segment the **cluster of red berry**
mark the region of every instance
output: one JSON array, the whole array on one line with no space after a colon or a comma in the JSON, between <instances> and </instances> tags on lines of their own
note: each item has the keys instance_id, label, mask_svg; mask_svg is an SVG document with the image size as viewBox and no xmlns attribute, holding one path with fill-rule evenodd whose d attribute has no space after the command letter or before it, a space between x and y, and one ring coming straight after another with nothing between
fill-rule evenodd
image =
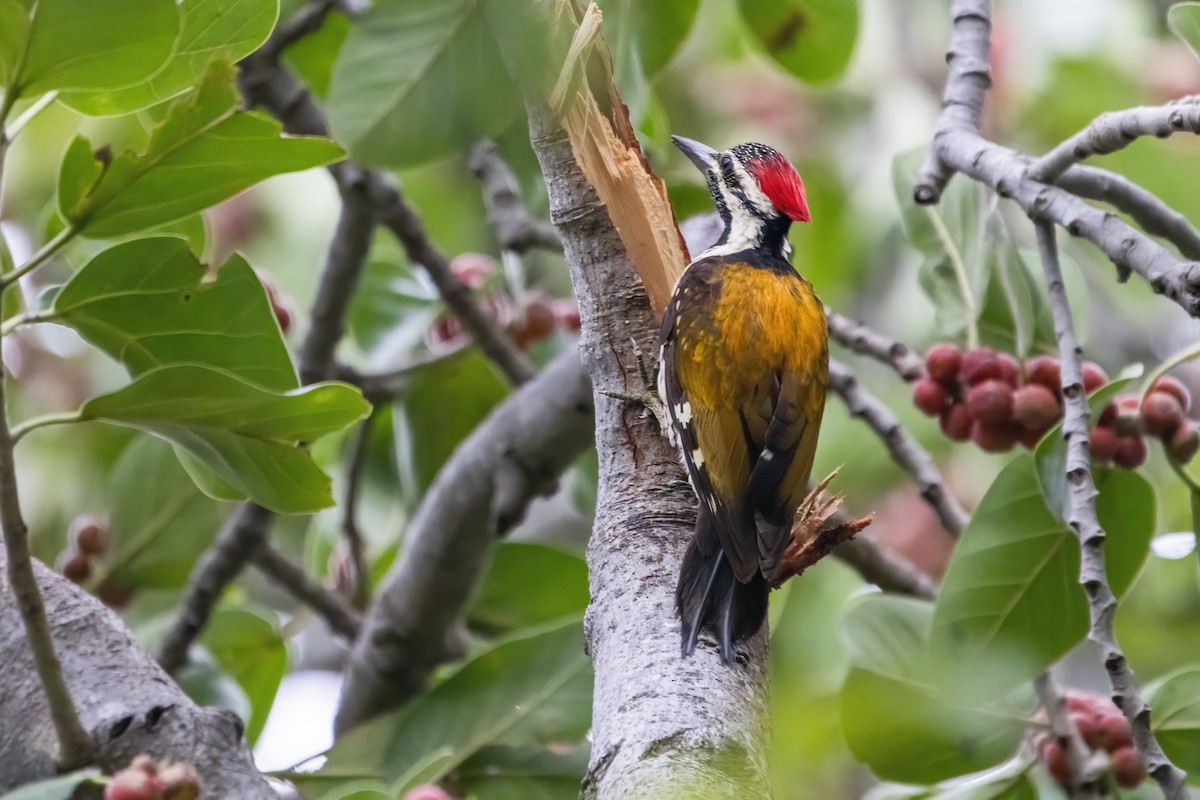
<instances>
[{"instance_id":1,"label":"cluster of red berry","mask_svg":"<svg viewBox=\"0 0 1200 800\"><path fill-rule=\"evenodd\" d=\"M927 415L939 418L942 432L953 441L973 441L986 452L1006 452L1017 444L1033 448L1042 436L1062 419L1061 366L1056 358L1039 354L1021 363L1014 356L983 347L964 353L950 343L931 346L925 358L926 375L914 382L913 403ZM1173 460L1186 464L1200 449L1200 429L1184 418L1191 401L1187 388L1173 377L1160 378L1139 408L1138 397L1122 396L1106 407L1089 436L1093 459L1133 470L1145 462L1147 451L1143 434L1161 438ZM1105 371L1093 362L1082 364L1084 390L1090 393L1109 382Z\"/></svg>"},{"instance_id":2,"label":"cluster of red berry","mask_svg":"<svg viewBox=\"0 0 1200 800\"><path fill-rule=\"evenodd\" d=\"M107 518L99 514L86 513L78 516L71 522L68 532L69 545L58 558L59 568L64 577L77 584L84 584L92 576L92 560L100 557L109 549L111 536ZM96 596L109 607L119 609L127 605L133 597L132 589L105 580L96 590Z\"/></svg>"},{"instance_id":3,"label":"cluster of red berry","mask_svg":"<svg viewBox=\"0 0 1200 800\"><path fill-rule=\"evenodd\" d=\"M551 335L555 330L578 331L580 327L579 308L574 300L552 299L539 292L532 292L522 298L519 308L514 306L505 293L493 291L482 294L483 309L492 319L508 330L516 345L522 349ZM464 253L452 259L450 265L456 277L471 290L482 290L496 271L496 262L491 256L473 253ZM466 334L459 320L448 311L442 313L433 323L426 333L426 343L433 352L444 351L461 343Z\"/></svg>"},{"instance_id":4,"label":"cluster of red berry","mask_svg":"<svg viewBox=\"0 0 1200 800\"><path fill-rule=\"evenodd\" d=\"M1089 692L1069 691L1066 696L1068 716L1076 726L1088 747L1095 751L1106 751L1109 755L1109 770L1112 778L1121 788L1135 788L1146 778L1146 769L1133 744L1131 729L1127 720L1109 698ZM1065 787L1069 787L1070 778L1066 753L1060 741L1046 730L1037 735L1034 741L1038 758L1056 780Z\"/></svg>"},{"instance_id":5,"label":"cluster of red berry","mask_svg":"<svg viewBox=\"0 0 1200 800\"><path fill-rule=\"evenodd\" d=\"M128 767L116 773L105 787L104 800L197 800L200 796L199 776L193 767L185 764L157 763L147 755L136 756Z\"/></svg>"}]
</instances>

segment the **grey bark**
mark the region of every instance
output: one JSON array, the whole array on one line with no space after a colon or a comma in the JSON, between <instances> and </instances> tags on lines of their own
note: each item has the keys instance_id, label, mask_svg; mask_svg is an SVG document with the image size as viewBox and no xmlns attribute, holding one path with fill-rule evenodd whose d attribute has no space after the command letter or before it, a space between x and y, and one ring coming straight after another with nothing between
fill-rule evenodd
<instances>
[{"instance_id":1,"label":"grey bark","mask_svg":"<svg viewBox=\"0 0 1200 800\"><path fill-rule=\"evenodd\" d=\"M37 562L35 572L52 626L52 637L83 725L95 741L99 766L109 772L123 767L138 753L194 764L201 775L205 797L268 800L278 797L255 767L242 735L242 723L230 712L196 706L130 635L118 616L90 595ZM0 667L5 677L0 703L0 791L55 775L56 737L10 587L0 577Z\"/></svg>"},{"instance_id":2,"label":"grey bark","mask_svg":"<svg viewBox=\"0 0 1200 800\"><path fill-rule=\"evenodd\" d=\"M694 657L680 658L680 628L674 612L675 578L694 522L695 502L675 452L661 435L652 416L604 394L643 392L637 371L635 346L652 357L657 351L657 319L608 214L577 165L565 133L547 119L543 108L530 108L532 142L549 189L551 217L563 242L582 318L581 355L595 388L597 444L600 460L597 513L587 555L592 600L586 618L586 638L595 669L591 762L584 784L584 798L767 798L771 795L767 773L767 653L765 629L744 646L742 663L730 668L721 664L712 641L703 637Z\"/></svg>"}]
</instances>

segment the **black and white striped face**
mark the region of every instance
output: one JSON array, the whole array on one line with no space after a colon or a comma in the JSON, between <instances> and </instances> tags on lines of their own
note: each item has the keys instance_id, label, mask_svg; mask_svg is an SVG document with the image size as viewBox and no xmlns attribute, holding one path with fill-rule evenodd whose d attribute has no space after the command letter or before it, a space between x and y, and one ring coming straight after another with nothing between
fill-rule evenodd
<instances>
[{"instance_id":1,"label":"black and white striped face","mask_svg":"<svg viewBox=\"0 0 1200 800\"><path fill-rule=\"evenodd\" d=\"M725 232L715 247L706 251L707 255L736 252L759 247L774 234L785 233L792 221L810 221L803 182L793 166L777 150L758 143L740 144L724 152L718 152L698 142L674 135L672 141L705 176L711 196L725 225ZM778 235L779 244L785 251L789 250L785 236Z\"/></svg>"}]
</instances>

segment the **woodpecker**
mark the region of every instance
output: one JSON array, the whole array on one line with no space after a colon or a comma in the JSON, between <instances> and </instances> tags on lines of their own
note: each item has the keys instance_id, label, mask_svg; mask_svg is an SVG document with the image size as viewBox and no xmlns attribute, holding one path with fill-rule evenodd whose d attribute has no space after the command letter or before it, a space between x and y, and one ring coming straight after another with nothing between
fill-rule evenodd
<instances>
[{"instance_id":1,"label":"woodpecker","mask_svg":"<svg viewBox=\"0 0 1200 800\"><path fill-rule=\"evenodd\" d=\"M721 659L727 664L734 663L734 644L755 634L766 618L770 579L788 542L792 517L806 495L824 406L828 371L827 327L822 305L811 286L792 266L788 233L792 223L811 221L804 185L794 166L776 150L758 143L741 144L721 153L696 141L674 135L673 142L703 174L724 226L720 240L689 264L676 285L662 323L658 389L667 413L667 435L680 453L700 505L696 525L681 566L675 604L682 621L682 655L693 654L702 627L715 634Z\"/></svg>"}]
</instances>

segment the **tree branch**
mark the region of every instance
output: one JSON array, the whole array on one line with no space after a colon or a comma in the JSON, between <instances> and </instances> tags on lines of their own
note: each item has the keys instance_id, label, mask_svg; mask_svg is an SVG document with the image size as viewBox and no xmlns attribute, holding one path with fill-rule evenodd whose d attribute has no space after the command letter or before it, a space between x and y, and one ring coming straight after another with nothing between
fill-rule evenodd
<instances>
[{"instance_id":1,"label":"tree branch","mask_svg":"<svg viewBox=\"0 0 1200 800\"><path fill-rule=\"evenodd\" d=\"M1113 700L1130 721L1138 751L1152 776L1158 781L1168 800L1186 800L1185 775L1165 756L1150 726L1150 709L1140 695L1134 675L1114 636L1113 619L1117 604L1108 582L1104 549L1105 532L1100 526L1096 512L1097 492L1091 472L1088 424L1089 409L1081 371L1082 349L1077 340L1059 263L1054 226L1046 220L1036 224L1038 245L1047 284L1059 347L1065 415L1063 432L1067 445L1066 472L1070 503L1069 523L1080 539L1082 554L1080 580L1088 599L1091 623L1088 637L1099 646L1113 689Z\"/></svg>"},{"instance_id":2,"label":"tree branch","mask_svg":"<svg viewBox=\"0 0 1200 800\"><path fill-rule=\"evenodd\" d=\"M829 388L839 395L852 415L862 420L874 430L888 449L894 461L909 473L918 485L922 496L936 512L941 523L951 535L957 538L966 526L969 516L948 490L929 453L901 427L897 419L887 406L861 387L853 374L846 366L835 360L831 360L829 371Z\"/></svg>"},{"instance_id":3,"label":"tree branch","mask_svg":"<svg viewBox=\"0 0 1200 800\"><path fill-rule=\"evenodd\" d=\"M495 143L489 140L483 140L476 144L470 153L469 166L482 183L489 220L503 249L520 253L536 247L562 252L562 243L557 232L550 223L533 218L522 203L516 178L500 155Z\"/></svg>"},{"instance_id":4,"label":"tree branch","mask_svg":"<svg viewBox=\"0 0 1200 800\"><path fill-rule=\"evenodd\" d=\"M1092 156L1110 154L1126 147L1138 138L1152 135L1162 139L1181 131L1200 133L1200 105L1195 98L1187 98L1183 101L1153 107L1139 107L1104 113L1086 126L1083 130L1062 142L1030 165L1028 172L1030 179L1044 183L1052 183L1073 165Z\"/></svg>"},{"instance_id":5,"label":"tree branch","mask_svg":"<svg viewBox=\"0 0 1200 800\"><path fill-rule=\"evenodd\" d=\"M193 764L201 776L204 797L273 800L279 797L256 769L244 739L241 721L227 711L197 707L139 646L117 616L82 589L38 563L33 566L52 627L52 635L84 728L95 747L95 763L109 773L125 767L136 754ZM5 690L0 695L0 753L0 793L32 781L55 776L55 728L41 690L37 670L22 633L23 624L9 592L0 592L0 667L5 675Z\"/></svg>"},{"instance_id":6,"label":"tree branch","mask_svg":"<svg viewBox=\"0 0 1200 800\"><path fill-rule=\"evenodd\" d=\"M342 532L352 568L352 575L349 594L355 607L363 608L368 605L370 594L370 575L363 538L357 522L359 496L375 417L374 413L361 423L354 437L350 453L342 512Z\"/></svg>"},{"instance_id":7,"label":"tree branch","mask_svg":"<svg viewBox=\"0 0 1200 800\"><path fill-rule=\"evenodd\" d=\"M949 67L949 73L943 94L942 109L937 125L933 146L919 172L914 194L916 202L922 204L936 203L956 168L943 159L939 138L954 132L978 133L985 95L991 84L989 61L990 39L990 0L952 0L951 13L953 22L951 42L946 56Z\"/></svg>"},{"instance_id":8,"label":"tree branch","mask_svg":"<svg viewBox=\"0 0 1200 800\"><path fill-rule=\"evenodd\" d=\"M326 622L331 630L350 641L355 640L361 629L362 620L359 614L340 597L312 579L305 570L295 564L268 543L263 543L253 554L254 564L266 577L286 590L294 597L317 612Z\"/></svg>"},{"instance_id":9,"label":"tree branch","mask_svg":"<svg viewBox=\"0 0 1200 800\"><path fill-rule=\"evenodd\" d=\"M178 616L163 638L158 655L158 662L167 673L174 674L188 661L188 651L207 623L225 587L239 575L242 569L265 543L273 516L271 512L255 504L241 503L228 518L212 547L205 553L191 575Z\"/></svg>"},{"instance_id":10,"label":"tree branch","mask_svg":"<svg viewBox=\"0 0 1200 800\"><path fill-rule=\"evenodd\" d=\"M826 307L826 314L829 333L831 337L856 353L869 356L891 367L903 380L911 382L922 376L925 370L923 360L902 343Z\"/></svg>"},{"instance_id":11,"label":"tree branch","mask_svg":"<svg viewBox=\"0 0 1200 800\"><path fill-rule=\"evenodd\" d=\"M438 665L462 654L462 616L474 585L486 569L494 542L520 520L531 499L549 493L562 471L585 449L593 436L591 391L575 350L565 353L505 401L455 450L425 495L406 532L399 560L379 589L349 660L335 726L341 733L375 715L399 706L423 689L427 677Z\"/></svg>"}]
</instances>

